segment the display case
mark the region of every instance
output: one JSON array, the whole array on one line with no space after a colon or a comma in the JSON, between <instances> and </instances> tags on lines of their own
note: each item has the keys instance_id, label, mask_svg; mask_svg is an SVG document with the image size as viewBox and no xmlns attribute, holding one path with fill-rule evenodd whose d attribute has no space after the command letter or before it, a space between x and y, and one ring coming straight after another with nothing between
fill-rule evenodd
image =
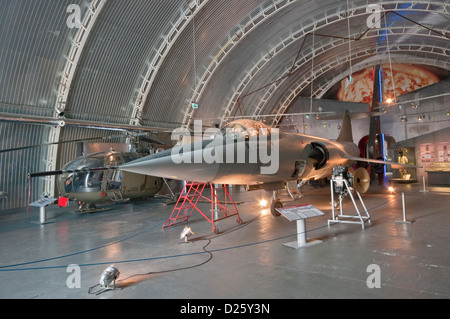
<instances>
[{"instance_id":1,"label":"display case","mask_svg":"<svg viewBox=\"0 0 450 319\"><path fill-rule=\"evenodd\" d=\"M402 164L416 165L415 147L403 147L389 150L389 157L395 162ZM392 175L391 180L395 182L410 183L417 182L417 168L412 168L396 169L390 168Z\"/></svg>"}]
</instances>

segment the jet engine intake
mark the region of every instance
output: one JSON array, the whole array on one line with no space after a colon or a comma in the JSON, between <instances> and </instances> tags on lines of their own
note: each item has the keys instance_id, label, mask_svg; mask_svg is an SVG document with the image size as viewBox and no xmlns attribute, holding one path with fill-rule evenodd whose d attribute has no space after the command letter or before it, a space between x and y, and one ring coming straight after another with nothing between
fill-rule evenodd
<instances>
[{"instance_id":1,"label":"jet engine intake","mask_svg":"<svg viewBox=\"0 0 450 319\"><path fill-rule=\"evenodd\" d=\"M314 163L314 166L316 170L323 168L329 159L329 153L326 147L319 143L314 142L310 144L312 148L308 156Z\"/></svg>"}]
</instances>

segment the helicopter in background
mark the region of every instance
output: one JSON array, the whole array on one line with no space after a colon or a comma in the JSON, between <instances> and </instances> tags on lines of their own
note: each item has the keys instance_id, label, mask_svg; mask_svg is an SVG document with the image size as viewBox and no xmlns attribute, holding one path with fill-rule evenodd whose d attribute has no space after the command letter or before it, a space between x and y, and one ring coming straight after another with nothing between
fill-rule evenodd
<instances>
[{"instance_id":1,"label":"helicopter in background","mask_svg":"<svg viewBox=\"0 0 450 319\"><path fill-rule=\"evenodd\" d=\"M68 119L64 118L56 123L53 119L42 117L21 117L2 115L0 121L14 122L32 125L42 125L68 127L78 127L86 129L117 131L121 133L109 136L85 137L72 140L66 140L4 149L0 148L0 154L50 146L77 143L77 153L81 155L63 166L63 168L55 171L28 172L28 189L27 204L29 212L31 189L31 178L57 176L56 184L59 198L50 203L57 201L59 206L66 207L70 201L76 201L79 206L78 212L91 212L104 210L96 208L96 204L111 202L124 202L128 200L139 200L154 196L159 193L163 195L169 194L171 198L169 202L174 200L171 182L163 178L126 172L119 170L118 166L159 151L173 147L169 144L171 131L163 128L155 127L134 127ZM111 148L105 149L110 144L104 141L112 141L120 147L122 151L115 151ZM8 198L8 189L0 189L0 201ZM44 191L43 197L49 199L51 195ZM125 139L125 143L117 142ZM141 141L147 144L140 145ZM164 187L165 183L168 192Z\"/></svg>"},{"instance_id":2,"label":"helicopter in background","mask_svg":"<svg viewBox=\"0 0 450 319\"><path fill-rule=\"evenodd\" d=\"M145 199L155 195L161 190L164 183L163 178L146 175L127 172L116 169L120 165L141 158L147 155L143 153L123 152L107 151L109 152L98 152L89 154L79 157L65 165L62 170L54 173L58 175L57 184L61 198L77 202L79 206L78 212L94 212L106 209L97 209L96 204L107 202L120 202L128 200L136 200ZM31 177L42 176L46 173L38 173Z\"/></svg>"}]
</instances>

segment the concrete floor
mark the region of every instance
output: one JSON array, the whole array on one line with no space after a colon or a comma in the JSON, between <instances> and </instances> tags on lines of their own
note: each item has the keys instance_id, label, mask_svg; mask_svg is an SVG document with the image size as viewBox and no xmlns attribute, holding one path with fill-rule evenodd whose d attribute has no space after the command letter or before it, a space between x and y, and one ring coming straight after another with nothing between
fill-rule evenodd
<instances>
[{"instance_id":1,"label":"concrete floor","mask_svg":"<svg viewBox=\"0 0 450 319\"><path fill-rule=\"evenodd\" d=\"M382 188L374 185L363 198L373 220L363 231L360 225L344 224L326 225L331 213L329 188L303 187L303 199L297 200L295 204L311 203L326 215L307 220L308 237L321 239L324 243L296 250L282 244L296 240L297 225L283 217L274 218L268 211L258 208L257 201L268 194L261 191L244 192L232 187L233 196L244 224L238 225L234 217L217 222L220 233L215 236L211 231L211 224L195 211L188 224L195 233L188 244L180 240L178 236L185 225L178 225L162 230L162 225L170 215L173 205L163 206L164 199L154 199L135 203L110 205L111 211L89 214L75 214L69 208L49 207L46 215L51 224L39 225L39 210L33 207L29 214L25 209L0 212L0 298L49 299L57 298L76 299L126 299L130 298L183 299L243 299L358 298L450 298L450 256L449 252L450 222L450 188L428 188L429 192L420 192L421 184L403 185L399 184L395 194L389 194ZM97 284L103 270L113 263L121 272L117 285L121 290L107 291L98 295L88 293L89 288ZM67 281L76 273L67 271L70 264L80 265L80 288L68 288ZM402 219L401 192L405 193L407 219L416 219L411 225L394 222ZM372 282L377 272L372 272L370 265L379 266L381 288L369 288L367 282ZM350 199L345 198L344 214L355 214ZM205 211L210 207L206 204L201 204Z\"/></svg>"}]
</instances>

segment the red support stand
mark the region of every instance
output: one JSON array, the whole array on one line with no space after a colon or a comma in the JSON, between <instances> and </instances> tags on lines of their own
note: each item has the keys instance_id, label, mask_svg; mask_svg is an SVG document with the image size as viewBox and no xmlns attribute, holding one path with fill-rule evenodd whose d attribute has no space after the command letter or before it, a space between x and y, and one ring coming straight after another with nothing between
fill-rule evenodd
<instances>
[{"instance_id":1,"label":"red support stand","mask_svg":"<svg viewBox=\"0 0 450 319\"><path fill-rule=\"evenodd\" d=\"M187 182L182 192L180 195L169 219L164 224L162 228L164 228L188 221L194 210L196 210L207 220L212 224L212 231L217 234L219 231L215 224L215 222L237 215L237 221L240 225L242 222L235 204L230 194L229 193L226 184L219 188L215 188L213 184L209 182L211 193L210 199L202 194L207 184L203 183ZM201 198L211 203L211 216L210 218L198 208L198 203ZM217 190L224 190L224 200L222 204L217 195ZM219 217L218 214L219 208L224 217Z\"/></svg>"}]
</instances>

